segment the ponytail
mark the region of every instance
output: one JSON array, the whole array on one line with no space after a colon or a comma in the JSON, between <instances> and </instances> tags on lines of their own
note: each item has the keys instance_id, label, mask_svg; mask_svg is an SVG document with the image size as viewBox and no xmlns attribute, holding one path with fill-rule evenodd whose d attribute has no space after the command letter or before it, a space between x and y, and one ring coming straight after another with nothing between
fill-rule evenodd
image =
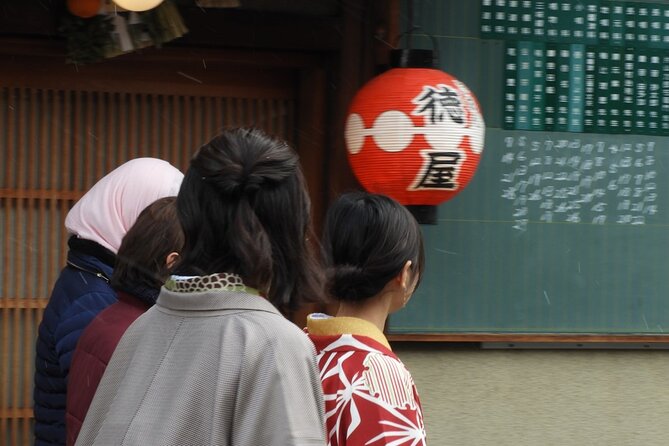
<instances>
[{"instance_id":1,"label":"ponytail","mask_svg":"<svg viewBox=\"0 0 669 446\"><path fill-rule=\"evenodd\" d=\"M200 148L191 161L191 165L185 176L177 201L178 214L185 232L185 247L178 273L188 275L202 275L226 272L239 274L246 285L258 289L281 310L286 312L297 308L303 303L321 300L322 271L313 248L306 239L311 229L310 204L297 154L283 141L271 138L259 130L249 129L236 129L224 132Z\"/></svg>"}]
</instances>

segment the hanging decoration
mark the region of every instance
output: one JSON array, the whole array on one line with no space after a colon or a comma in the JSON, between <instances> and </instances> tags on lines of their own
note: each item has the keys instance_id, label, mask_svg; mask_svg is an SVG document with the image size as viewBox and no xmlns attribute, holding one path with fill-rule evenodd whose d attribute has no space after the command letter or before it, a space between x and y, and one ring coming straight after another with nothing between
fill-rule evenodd
<instances>
[{"instance_id":1,"label":"hanging decoration","mask_svg":"<svg viewBox=\"0 0 669 446\"><path fill-rule=\"evenodd\" d=\"M349 108L345 128L345 139L350 165L361 184L370 192L389 195L408 207L421 223L436 223L436 206L460 193L472 178L479 163L484 143L485 125L477 100L465 84L445 72L434 68L434 54L432 50L402 49L391 52L391 69L368 82L355 96Z\"/></svg>"},{"instance_id":2,"label":"hanging decoration","mask_svg":"<svg viewBox=\"0 0 669 446\"><path fill-rule=\"evenodd\" d=\"M140 12L149 10L155 8L165 0L113 0L117 5L126 10L131 11Z\"/></svg>"},{"instance_id":3,"label":"hanging decoration","mask_svg":"<svg viewBox=\"0 0 669 446\"><path fill-rule=\"evenodd\" d=\"M62 17L58 31L66 39L67 55L67 61L76 64L88 64L102 60L105 56L111 45L111 41L110 34L114 28L110 16L104 15L96 15L90 18L85 19L69 14Z\"/></svg>"},{"instance_id":4,"label":"hanging decoration","mask_svg":"<svg viewBox=\"0 0 669 446\"><path fill-rule=\"evenodd\" d=\"M142 12L120 10L111 0L96 0L98 4L95 15L85 19L82 15L67 14L62 18L59 30L60 34L66 38L69 62L77 64L87 64L152 46L160 47L164 43L180 37L188 31L175 4L170 0L163 1L158 7ZM80 8L80 3L94 0L68 0L70 12L78 11L74 6L70 8L70 3Z\"/></svg>"},{"instance_id":5,"label":"hanging decoration","mask_svg":"<svg viewBox=\"0 0 669 446\"><path fill-rule=\"evenodd\" d=\"M101 6L101 0L67 0L67 7L70 13L75 16L82 18L89 18L97 15L100 10Z\"/></svg>"}]
</instances>

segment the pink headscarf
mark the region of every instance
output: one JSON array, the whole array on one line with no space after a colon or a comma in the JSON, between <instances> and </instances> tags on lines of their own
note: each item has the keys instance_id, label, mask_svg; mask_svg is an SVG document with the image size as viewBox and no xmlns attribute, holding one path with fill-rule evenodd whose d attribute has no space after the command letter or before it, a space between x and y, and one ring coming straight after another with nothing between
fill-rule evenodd
<instances>
[{"instance_id":1,"label":"pink headscarf","mask_svg":"<svg viewBox=\"0 0 669 446\"><path fill-rule=\"evenodd\" d=\"M81 238L93 241L116 253L124 236L134 223L142 210L159 198L177 195L184 175L169 163L163 160L152 158L136 158L121 165L98 181L73 207L66 217L65 224L68 232Z\"/></svg>"}]
</instances>

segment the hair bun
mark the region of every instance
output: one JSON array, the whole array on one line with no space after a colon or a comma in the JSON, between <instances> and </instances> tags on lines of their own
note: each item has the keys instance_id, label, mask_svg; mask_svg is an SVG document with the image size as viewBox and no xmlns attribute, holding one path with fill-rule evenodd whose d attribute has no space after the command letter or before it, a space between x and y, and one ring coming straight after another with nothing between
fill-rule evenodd
<instances>
[{"instance_id":1,"label":"hair bun","mask_svg":"<svg viewBox=\"0 0 669 446\"><path fill-rule=\"evenodd\" d=\"M239 192L243 194L249 195L254 193L261 189L262 184L266 181L262 176L252 173L240 179L238 187Z\"/></svg>"},{"instance_id":2,"label":"hair bun","mask_svg":"<svg viewBox=\"0 0 669 446\"><path fill-rule=\"evenodd\" d=\"M246 170L253 170L254 166L250 166L250 169L246 168L240 163L229 163L226 167L208 166L204 168L198 167L202 174L202 180L211 185L224 195L235 196L251 195L260 190L265 180L262 176L252 172L245 172Z\"/></svg>"},{"instance_id":3,"label":"hair bun","mask_svg":"<svg viewBox=\"0 0 669 446\"><path fill-rule=\"evenodd\" d=\"M328 278L327 289L331 295L343 300L356 301L365 299L373 295L366 285L369 281L366 273L364 269L356 265L345 264L329 268L328 273Z\"/></svg>"},{"instance_id":4,"label":"hair bun","mask_svg":"<svg viewBox=\"0 0 669 446\"><path fill-rule=\"evenodd\" d=\"M235 129L218 136L201 148L196 157L192 161L192 167L196 168L201 175L203 180L213 186L223 194L237 196L252 195L267 185L275 185L293 176L298 168L298 158L286 142L278 139L272 138L257 130L245 129Z\"/></svg>"}]
</instances>

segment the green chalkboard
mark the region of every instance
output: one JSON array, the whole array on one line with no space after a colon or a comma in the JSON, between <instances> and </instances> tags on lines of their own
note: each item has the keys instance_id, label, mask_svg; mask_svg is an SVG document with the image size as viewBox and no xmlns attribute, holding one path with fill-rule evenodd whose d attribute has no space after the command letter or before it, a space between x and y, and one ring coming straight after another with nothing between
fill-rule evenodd
<instances>
[{"instance_id":1,"label":"green chalkboard","mask_svg":"<svg viewBox=\"0 0 669 446\"><path fill-rule=\"evenodd\" d=\"M474 179L460 195L439 206L439 224L423 227L426 250L426 269L422 284L405 309L390 317L388 333L460 333L657 334L669 332L669 138L656 136L558 133L488 129L484 153Z\"/></svg>"}]
</instances>

